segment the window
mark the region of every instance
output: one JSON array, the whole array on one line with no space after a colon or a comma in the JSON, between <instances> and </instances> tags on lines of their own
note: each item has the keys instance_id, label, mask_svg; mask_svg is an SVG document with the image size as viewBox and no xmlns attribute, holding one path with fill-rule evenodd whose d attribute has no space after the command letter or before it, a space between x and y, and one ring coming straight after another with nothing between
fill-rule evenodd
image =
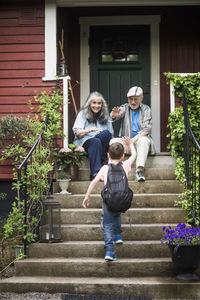
<instances>
[{"instance_id":1,"label":"window","mask_svg":"<svg viewBox=\"0 0 200 300\"><path fill-rule=\"evenodd\" d=\"M139 62L139 54L137 50L137 46L134 40L132 39L118 39L106 38L108 39L103 39L101 42L101 50L100 59L102 64L110 63L114 63L114 64L118 63L120 64L135 63Z\"/></svg>"}]
</instances>

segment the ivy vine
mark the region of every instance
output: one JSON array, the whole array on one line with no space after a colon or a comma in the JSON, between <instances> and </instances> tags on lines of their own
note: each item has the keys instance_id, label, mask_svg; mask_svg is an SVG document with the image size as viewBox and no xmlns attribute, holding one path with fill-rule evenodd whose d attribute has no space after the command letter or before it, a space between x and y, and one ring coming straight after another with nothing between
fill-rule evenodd
<instances>
[{"instance_id":1,"label":"ivy vine","mask_svg":"<svg viewBox=\"0 0 200 300\"><path fill-rule=\"evenodd\" d=\"M183 150L183 140L185 133L184 119L183 112L183 107L181 106L177 108L173 112L169 114L168 123L167 127L171 130L167 136L171 139L168 145L168 150L170 150L172 156L176 157L176 164L175 171L176 179L183 183L185 187L184 192L180 195L179 200L175 201L175 205L179 205L186 210L187 216L186 221L193 226L197 226L200 224L200 220L198 217L195 221L191 213L191 191L186 190L186 181L184 167L185 169L185 162L182 156ZM187 101L188 111L190 123L192 130L197 141L200 143L200 117L199 119L200 111L200 73L183 76L179 74L168 73L164 73L167 79L168 84L172 82L175 92L178 98L182 99L183 95L182 86L184 86L184 90ZM197 179L198 175L197 173L196 180L196 184L197 194L199 191L199 183ZM196 165L192 166L196 171L199 163L199 159L196 159Z\"/></svg>"}]
</instances>

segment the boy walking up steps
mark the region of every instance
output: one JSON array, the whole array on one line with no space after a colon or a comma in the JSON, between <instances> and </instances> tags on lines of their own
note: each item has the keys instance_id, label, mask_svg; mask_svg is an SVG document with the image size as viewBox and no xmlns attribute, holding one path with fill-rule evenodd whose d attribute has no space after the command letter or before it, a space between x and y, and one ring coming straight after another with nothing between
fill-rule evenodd
<instances>
[{"instance_id":1,"label":"boy walking up steps","mask_svg":"<svg viewBox=\"0 0 200 300\"><path fill-rule=\"evenodd\" d=\"M104 200L103 203L103 219L104 241L105 245L104 248L106 249L105 260L108 261L113 261L118 259L114 252L114 243L118 244L122 244L123 242L121 235L121 212L114 212L110 210ZM109 146L108 155L109 160L111 164L116 165L121 163L127 177L129 172L131 171L131 167L136 157L136 152L133 144L130 138L124 137L122 140L124 144L118 142L114 142ZM89 186L85 196L82 204L85 209L89 204L91 194L93 190L99 181L103 181L105 186L107 182L107 178L109 166L105 164L99 171L95 178L91 182ZM131 152L131 156L127 160L123 161L124 157L124 148L123 144L130 147Z\"/></svg>"}]
</instances>

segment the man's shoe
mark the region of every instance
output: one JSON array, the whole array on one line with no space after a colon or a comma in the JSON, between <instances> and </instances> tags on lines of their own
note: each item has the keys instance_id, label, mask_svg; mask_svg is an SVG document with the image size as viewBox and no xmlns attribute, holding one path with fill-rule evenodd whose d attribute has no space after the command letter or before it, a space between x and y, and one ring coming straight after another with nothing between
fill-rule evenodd
<instances>
[{"instance_id":1,"label":"man's shoe","mask_svg":"<svg viewBox=\"0 0 200 300\"><path fill-rule=\"evenodd\" d=\"M117 256L113 253L115 252L107 251L106 250L105 260L108 261L116 261L117 260Z\"/></svg>"},{"instance_id":2,"label":"man's shoe","mask_svg":"<svg viewBox=\"0 0 200 300\"><path fill-rule=\"evenodd\" d=\"M114 242L117 244L123 244L123 241L121 235L117 234L115 235L114 236Z\"/></svg>"},{"instance_id":3,"label":"man's shoe","mask_svg":"<svg viewBox=\"0 0 200 300\"><path fill-rule=\"evenodd\" d=\"M136 172L136 179L138 182L141 181L145 181L145 178L143 174L143 171L140 170Z\"/></svg>"}]
</instances>

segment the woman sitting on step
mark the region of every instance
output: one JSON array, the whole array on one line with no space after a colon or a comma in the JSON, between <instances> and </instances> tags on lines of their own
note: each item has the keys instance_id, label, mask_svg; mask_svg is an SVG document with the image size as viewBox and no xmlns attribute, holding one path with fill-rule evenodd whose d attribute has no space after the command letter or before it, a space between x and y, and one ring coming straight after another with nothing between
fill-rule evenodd
<instances>
[{"instance_id":1,"label":"woman sitting on step","mask_svg":"<svg viewBox=\"0 0 200 300\"><path fill-rule=\"evenodd\" d=\"M88 157L90 162L90 179L92 180L96 175L102 166L103 162L107 158L107 154L109 142L113 135L113 129L111 120L109 116L108 107L103 95L95 91L90 94L87 99L77 116L75 122L73 126L74 136L75 134L74 144L84 147L85 151L88 153Z\"/></svg>"}]
</instances>

